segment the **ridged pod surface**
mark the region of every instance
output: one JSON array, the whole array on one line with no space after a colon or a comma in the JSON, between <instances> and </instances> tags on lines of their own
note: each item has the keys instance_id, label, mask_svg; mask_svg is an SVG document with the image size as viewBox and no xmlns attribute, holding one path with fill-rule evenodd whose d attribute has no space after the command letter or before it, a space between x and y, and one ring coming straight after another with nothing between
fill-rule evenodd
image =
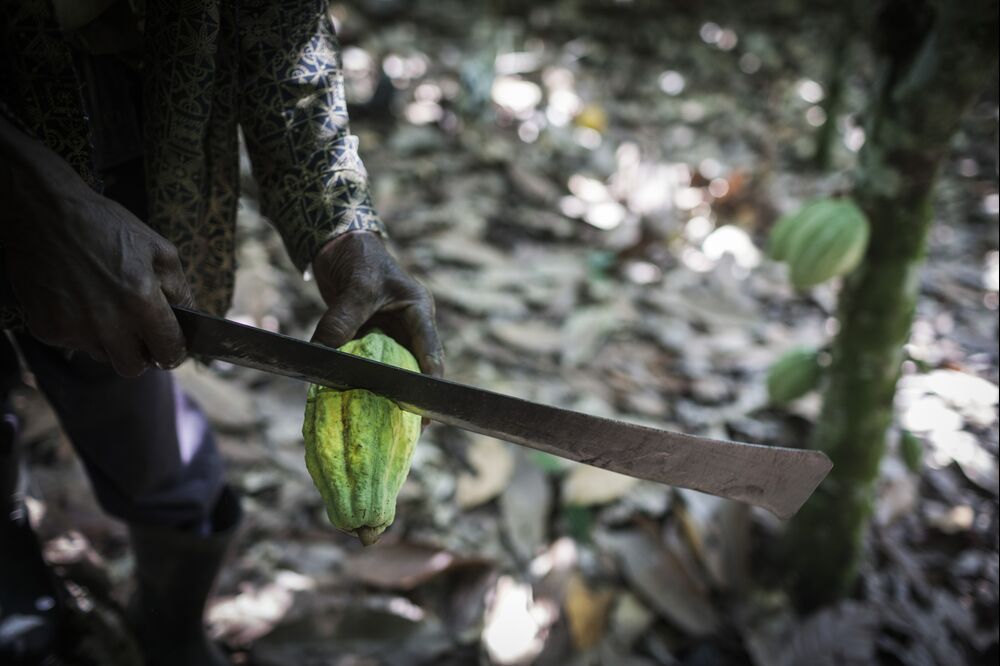
<instances>
[{"instance_id":1,"label":"ridged pod surface","mask_svg":"<svg viewBox=\"0 0 1000 666\"><path fill-rule=\"evenodd\" d=\"M849 272L855 268L863 257L867 246L869 234L869 224L863 212L849 199L824 199L810 203L797 212L782 218L772 230L769 246L769 255L776 260L787 262L790 266L792 283L799 289L804 289Z\"/></svg>"},{"instance_id":2,"label":"ridged pod surface","mask_svg":"<svg viewBox=\"0 0 1000 666\"><path fill-rule=\"evenodd\" d=\"M781 217L771 231L769 239L768 253L771 258L777 261L788 261L794 247L806 236L814 221L821 220L835 203L829 199L822 199L810 203L798 210Z\"/></svg>"},{"instance_id":3,"label":"ridged pod surface","mask_svg":"<svg viewBox=\"0 0 1000 666\"><path fill-rule=\"evenodd\" d=\"M797 348L786 353L770 367L767 378L767 388L770 401L776 405L783 405L802 396L817 387L822 378L823 370L819 363L817 350L809 348Z\"/></svg>"},{"instance_id":4,"label":"ridged pod surface","mask_svg":"<svg viewBox=\"0 0 1000 666\"><path fill-rule=\"evenodd\" d=\"M404 411L392 401L360 389L342 391L311 384L308 392L303 427L306 466L324 501L328 518L335 527L359 537L364 545L375 543L381 534L394 521L397 495L408 474L421 427L421 416ZM341 347L341 351L413 371L419 371L418 364L410 352L386 335L374 331Z\"/></svg>"}]
</instances>

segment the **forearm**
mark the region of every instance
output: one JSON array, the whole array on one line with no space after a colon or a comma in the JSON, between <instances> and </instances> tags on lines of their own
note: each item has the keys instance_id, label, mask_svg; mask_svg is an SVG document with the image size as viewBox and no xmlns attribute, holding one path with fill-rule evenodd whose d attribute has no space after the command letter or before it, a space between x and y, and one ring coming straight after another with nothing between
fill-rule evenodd
<instances>
[{"instance_id":1,"label":"forearm","mask_svg":"<svg viewBox=\"0 0 1000 666\"><path fill-rule=\"evenodd\" d=\"M7 283L0 293L1 305L17 302L23 312L23 322L31 334L43 343L90 354L94 359L109 360L123 376L138 376L150 363L172 368L184 358L184 337L169 305L193 303L176 249L121 205L97 193L59 156L18 129L8 119L0 118L0 213L2 255ZM10 311L4 308L0 321L8 324Z\"/></svg>"},{"instance_id":2,"label":"forearm","mask_svg":"<svg viewBox=\"0 0 1000 666\"><path fill-rule=\"evenodd\" d=\"M347 151L354 152L355 148L340 147L339 142L324 141L311 152L275 156L275 152L249 149L255 168L254 172L260 186L262 210L280 232L291 257L299 268L304 268L329 240L351 231L368 231L384 235L384 228L371 200L367 175L359 161L356 168L345 168L343 164ZM263 163L267 163L267 168L256 168Z\"/></svg>"},{"instance_id":3,"label":"forearm","mask_svg":"<svg viewBox=\"0 0 1000 666\"><path fill-rule=\"evenodd\" d=\"M300 0L284 4L278 21L266 5L244 6L240 14L242 95L240 117L255 176L260 185L262 209L281 233L292 260L303 269L328 240L351 230L385 232L371 201L367 173L359 157L356 137L350 135L338 43L322 0ZM266 42L252 37L266 28L275 38Z\"/></svg>"}]
</instances>

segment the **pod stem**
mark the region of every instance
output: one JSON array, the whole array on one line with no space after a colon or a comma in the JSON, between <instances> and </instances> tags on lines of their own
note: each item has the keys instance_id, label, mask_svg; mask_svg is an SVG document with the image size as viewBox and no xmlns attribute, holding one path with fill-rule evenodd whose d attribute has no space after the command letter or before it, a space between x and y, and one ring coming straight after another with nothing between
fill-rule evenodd
<instances>
[{"instance_id":1,"label":"pod stem","mask_svg":"<svg viewBox=\"0 0 1000 666\"><path fill-rule=\"evenodd\" d=\"M365 547L371 546L379 541L381 534L375 528L368 526L357 528L356 532L357 536Z\"/></svg>"}]
</instances>

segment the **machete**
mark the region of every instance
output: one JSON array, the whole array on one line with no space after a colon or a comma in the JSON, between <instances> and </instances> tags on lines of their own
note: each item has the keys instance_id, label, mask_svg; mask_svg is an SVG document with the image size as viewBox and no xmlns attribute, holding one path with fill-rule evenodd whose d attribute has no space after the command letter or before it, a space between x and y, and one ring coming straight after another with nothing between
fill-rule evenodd
<instances>
[{"instance_id":1,"label":"machete","mask_svg":"<svg viewBox=\"0 0 1000 666\"><path fill-rule=\"evenodd\" d=\"M322 346L184 308L173 307L191 354L339 389L364 389L398 403L403 409L443 423L633 477L691 489L766 508L782 519L791 517L808 498L833 466L823 452L724 441L661 430L548 406L379 363Z\"/></svg>"}]
</instances>

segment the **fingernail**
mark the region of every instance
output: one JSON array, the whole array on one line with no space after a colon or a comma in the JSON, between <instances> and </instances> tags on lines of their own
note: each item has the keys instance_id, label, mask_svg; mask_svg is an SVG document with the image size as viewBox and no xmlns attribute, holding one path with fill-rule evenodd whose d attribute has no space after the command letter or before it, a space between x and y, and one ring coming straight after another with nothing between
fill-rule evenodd
<instances>
[{"instance_id":1,"label":"fingernail","mask_svg":"<svg viewBox=\"0 0 1000 666\"><path fill-rule=\"evenodd\" d=\"M156 364L157 367L162 370L172 370L178 367L183 361L184 356L174 359L163 364L157 363Z\"/></svg>"}]
</instances>

